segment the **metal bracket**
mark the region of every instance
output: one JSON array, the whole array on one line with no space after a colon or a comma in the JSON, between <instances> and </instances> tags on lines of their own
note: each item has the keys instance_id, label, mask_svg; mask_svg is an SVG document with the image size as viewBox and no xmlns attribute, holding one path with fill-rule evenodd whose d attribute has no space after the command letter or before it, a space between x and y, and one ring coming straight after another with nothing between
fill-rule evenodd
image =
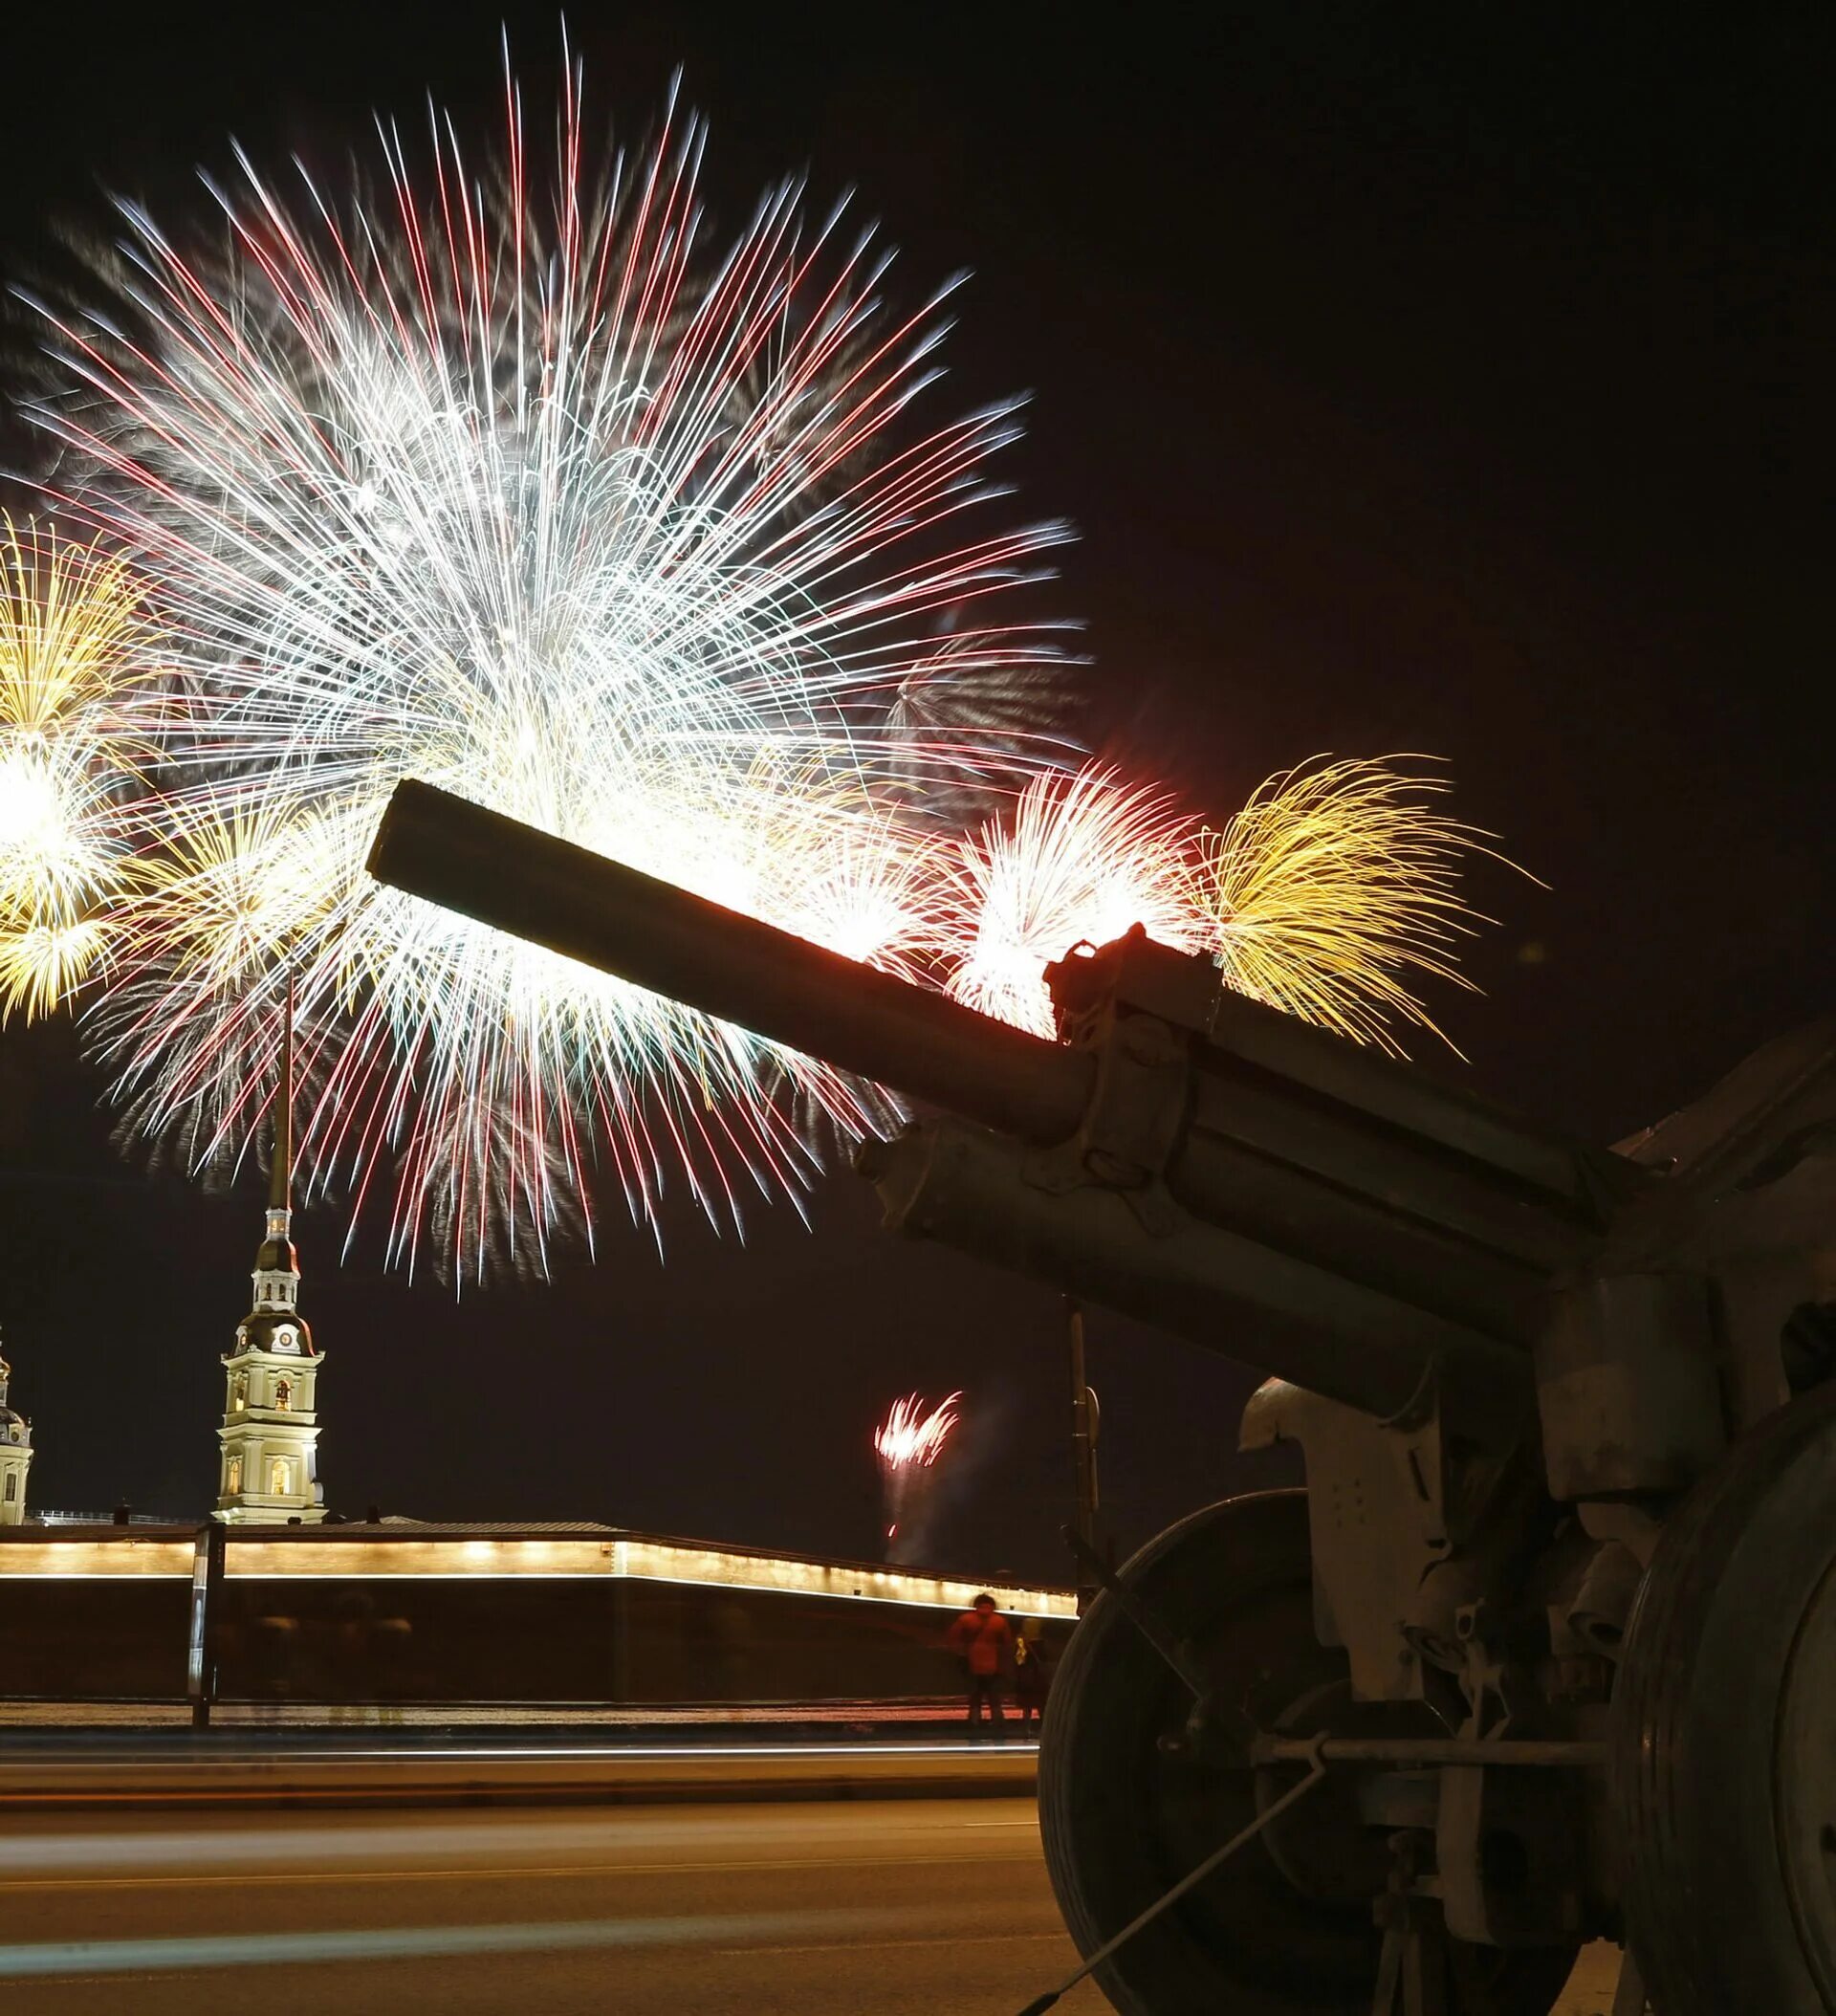
<instances>
[{"instance_id":1,"label":"metal bracket","mask_svg":"<svg viewBox=\"0 0 1836 2016\"><path fill-rule=\"evenodd\" d=\"M1470 1713L1459 1734L1476 1740L1495 1741L1507 1737L1527 1698L1534 1698L1519 1668L1498 1651L1494 1641L1494 1625L1489 1604L1483 1596L1458 1607L1454 1614L1455 1634L1465 1656L1464 1668L1458 1678ZM1495 1702L1497 1710L1488 1717L1488 1708Z\"/></svg>"},{"instance_id":2,"label":"metal bracket","mask_svg":"<svg viewBox=\"0 0 1836 2016\"><path fill-rule=\"evenodd\" d=\"M1146 1230L1159 1238L1172 1234L1188 1219L1166 1187L1163 1174L1186 1126L1191 1094L1185 1047L1169 1026L1150 1015L1127 1014L1116 1018L1090 1050L1098 1062L1088 1101L1075 1135L1065 1142L1031 1152L1024 1162L1027 1181L1056 1195L1090 1185L1122 1194Z\"/></svg>"}]
</instances>

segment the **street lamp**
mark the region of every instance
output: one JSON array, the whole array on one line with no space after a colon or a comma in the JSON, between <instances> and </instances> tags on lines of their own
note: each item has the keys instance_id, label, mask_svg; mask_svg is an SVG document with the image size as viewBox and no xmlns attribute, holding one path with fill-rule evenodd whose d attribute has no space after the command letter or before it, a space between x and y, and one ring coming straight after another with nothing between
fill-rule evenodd
<instances>
[{"instance_id":1,"label":"street lamp","mask_svg":"<svg viewBox=\"0 0 1836 2016\"><path fill-rule=\"evenodd\" d=\"M1084 1322L1082 1304L1075 1296L1062 1297L1068 1335L1072 1407L1072 1438L1076 1497L1074 1530L1079 1543L1076 1585L1080 1615L1098 1587L1090 1565L1098 1558L1096 1522L1099 1505L1097 1453L1100 1409L1086 1379Z\"/></svg>"}]
</instances>

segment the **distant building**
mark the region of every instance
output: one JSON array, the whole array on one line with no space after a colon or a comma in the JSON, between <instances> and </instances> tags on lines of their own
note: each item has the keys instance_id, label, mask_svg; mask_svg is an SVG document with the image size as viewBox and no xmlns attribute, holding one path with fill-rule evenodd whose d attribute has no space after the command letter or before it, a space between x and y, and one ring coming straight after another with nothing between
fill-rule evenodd
<instances>
[{"instance_id":1,"label":"distant building","mask_svg":"<svg viewBox=\"0 0 1836 2016\"><path fill-rule=\"evenodd\" d=\"M387 1521L228 1526L217 1603L219 1699L295 1704L360 1702L686 1705L929 1701L960 1718L959 1663L945 1642L949 1625L985 1589L1012 1620L1038 1619L1055 1645L1070 1633L1077 1605L1070 1591L708 1544L598 1524L486 1523L449 1524ZM0 1528L0 1699L182 1700L198 1548L196 1526L43 1525Z\"/></svg>"},{"instance_id":2,"label":"distant building","mask_svg":"<svg viewBox=\"0 0 1836 2016\"><path fill-rule=\"evenodd\" d=\"M0 1525L21 1524L25 1519L28 1477L33 1457L30 1421L6 1404L11 1368L0 1357Z\"/></svg>"},{"instance_id":3,"label":"distant building","mask_svg":"<svg viewBox=\"0 0 1836 2016\"><path fill-rule=\"evenodd\" d=\"M317 1479L317 1378L323 1360L297 1307L300 1267L291 1234L293 1013L290 985L274 1108L274 1134L265 1234L253 1269L253 1307L238 1328L234 1348L221 1359L227 1377L226 1406L219 1433L221 1469L216 1517L230 1523L316 1523L325 1518L322 1487Z\"/></svg>"}]
</instances>

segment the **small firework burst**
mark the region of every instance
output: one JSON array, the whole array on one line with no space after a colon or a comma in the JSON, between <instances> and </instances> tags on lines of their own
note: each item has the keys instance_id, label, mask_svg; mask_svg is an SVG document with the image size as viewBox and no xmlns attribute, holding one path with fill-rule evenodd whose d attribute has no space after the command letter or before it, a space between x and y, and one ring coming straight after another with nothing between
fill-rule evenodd
<instances>
[{"instance_id":1,"label":"small firework burst","mask_svg":"<svg viewBox=\"0 0 1836 2016\"><path fill-rule=\"evenodd\" d=\"M957 1405L964 1396L959 1389L928 1413L923 1397L915 1392L894 1403L885 1422L873 1432L873 1446L884 1466L891 1471L929 1467L935 1462L958 1420Z\"/></svg>"},{"instance_id":2,"label":"small firework burst","mask_svg":"<svg viewBox=\"0 0 1836 2016\"><path fill-rule=\"evenodd\" d=\"M928 1503L927 1480L958 1423L958 1404L964 1395L957 1390L933 1409L915 1391L893 1403L884 1422L873 1432L872 1444L880 1464L887 1523L885 1538L891 1550L903 1538L908 1545L920 1537Z\"/></svg>"},{"instance_id":3,"label":"small firework burst","mask_svg":"<svg viewBox=\"0 0 1836 2016\"><path fill-rule=\"evenodd\" d=\"M956 848L946 873L948 893L938 951L951 967L947 992L973 1008L1046 1038L1055 1026L1043 971L1081 942L1106 943L1138 923L1157 941L1188 953L1204 949L1213 935L1194 876L1195 825L1163 791L1127 784L1109 769L1091 766L1072 775L1042 775L1023 788L1009 820L992 820Z\"/></svg>"},{"instance_id":4,"label":"small firework burst","mask_svg":"<svg viewBox=\"0 0 1836 2016\"><path fill-rule=\"evenodd\" d=\"M1456 965L1458 943L1484 920L1465 903L1458 886L1463 860L1490 838L1448 815L1435 802L1449 788L1441 778L1409 772L1393 758L1320 760L1268 778L1221 831L1203 836L1203 878L1222 975L1230 987L1361 1042L1401 1055L1395 1024L1412 1024L1441 1035L1410 983L1422 975L1471 988Z\"/></svg>"}]
</instances>

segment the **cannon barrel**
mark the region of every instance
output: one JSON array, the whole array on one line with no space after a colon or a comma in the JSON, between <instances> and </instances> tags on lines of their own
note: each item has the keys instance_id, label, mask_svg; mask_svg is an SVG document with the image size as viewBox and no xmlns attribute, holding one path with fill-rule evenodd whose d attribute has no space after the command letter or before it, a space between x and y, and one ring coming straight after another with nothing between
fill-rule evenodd
<instances>
[{"instance_id":1,"label":"cannon barrel","mask_svg":"<svg viewBox=\"0 0 1836 2016\"><path fill-rule=\"evenodd\" d=\"M996 1022L948 999L420 781L399 784L379 828L367 866L378 879L782 1044L1003 1132L1039 1143L1063 1139L1076 1129L1093 1069L1091 1059Z\"/></svg>"},{"instance_id":2,"label":"cannon barrel","mask_svg":"<svg viewBox=\"0 0 1836 2016\"><path fill-rule=\"evenodd\" d=\"M1432 1387L1475 1433L1508 1436L1530 1403L1532 1347L1547 1319L1551 1283L1595 1245L1628 1166L1530 1128L1496 1107L1221 988L1214 969L1132 935L1087 957L1067 957L1050 975L1066 1044L1048 1041L421 782L397 787L368 863L377 878L891 1088L945 1114L863 1154L894 1224L1081 1293L1387 1418L1407 1411Z\"/></svg>"}]
</instances>

